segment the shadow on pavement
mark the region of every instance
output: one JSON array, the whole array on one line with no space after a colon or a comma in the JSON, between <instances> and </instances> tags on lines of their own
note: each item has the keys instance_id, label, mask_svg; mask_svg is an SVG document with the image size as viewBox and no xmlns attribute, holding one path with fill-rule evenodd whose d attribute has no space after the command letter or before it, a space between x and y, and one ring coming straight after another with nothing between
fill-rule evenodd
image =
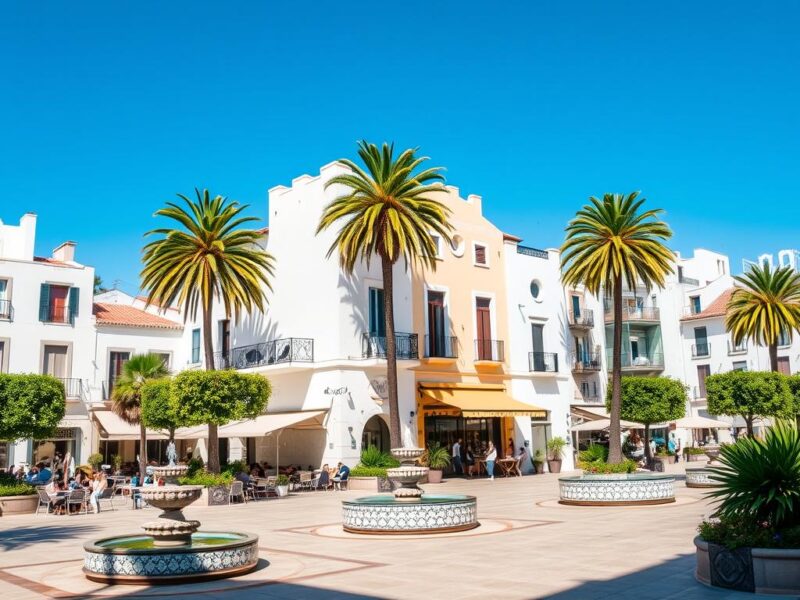
<instances>
[{"instance_id":1,"label":"shadow on pavement","mask_svg":"<svg viewBox=\"0 0 800 600\"><path fill-rule=\"evenodd\" d=\"M89 534L98 529L94 526L62 526L54 523L51 519L41 525L16 528L3 531L0 535L0 550L17 550L40 543L52 546L54 540L72 539L78 536ZM67 519L72 517L58 517Z\"/></svg>"}]
</instances>

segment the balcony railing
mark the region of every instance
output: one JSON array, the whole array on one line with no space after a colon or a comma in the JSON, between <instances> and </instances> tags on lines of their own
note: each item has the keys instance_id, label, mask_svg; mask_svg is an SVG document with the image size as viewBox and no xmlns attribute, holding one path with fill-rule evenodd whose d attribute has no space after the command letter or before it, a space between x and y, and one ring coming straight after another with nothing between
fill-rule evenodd
<instances>
[{"instance_id":1,"label":"balcony railing","mask_svg":"<svg viewBox=\"0 0 800 600\"><path fill-rule=\"evenodd\" d=\"M42 315L44 318L42 322L60 324L70 324L72 321L71 313L67 306L50 306L43 309Z\"/></svg>"},{"instance_id":2,"label":"balcony railing","mask_svg":"<svg viewBox=\"0 0 800 600\"><path fill-rule=\"evenodd\" d=\"M664 369L664 358L662 353L653 353L645 355L641 355L634 357L626 352L621 355L621 364L623 369L637 369L641 370ZM613 364L612 357L613 355L611 350L609 350L607 356L608 365L610 370Z\"/></svg>"},{"instance_id":3,"label":"balcony railing","mask_svg":"<svg viewBox=\"0 0 800 600\"><path fill-rule=\"evenodd\" d=\"M518 245L517 248L517 253L528 256L544 259L548 259L548 252L545 250L529 247Z\"/></svg>"},{"instance_id":4,"label":"balcony railing","mask_svg":"<svg viewBox=\"0 0 800 600\"><path fill-rule=\"evenodd\" d=\"M458 357L458 338L454 336L434 336L426 335L425 338L424 356L427 358L450 358L454 359Z\"/></svg>"},{"instance_id":5,"label":"balcony railing","mask_svg":"<svg viewBox=\"0 0 800 600\"><path fill-rule=\"evenodd\" d=\"M396 358L403 360L413 360L418 359L419 355L418 348L418 335L411 333L395 332ZM362 337L362 356L365 358L386 358L386 337L368 333L364 333Z\"/></svg>"},{"instance_id":6,"label":"balcony railing","mask_svg":"<svg viewBox=\"0 0 800 600\"><path fill-rule=\"evenodd\" d=\"M503 340L475 339L475 361L483 361L504 362L504 344Z\"/></svg>"},{"instance_id":7,"label":"balcony railing","mask_svg":"<svg viewBox=\"0 0 800 600\"><path fill-rule=\"evenodd\" d=\"M600 371L601 367L601 357L599 353L583 352L585 353L572 353L571 358L572 370L581 372L586 371Z\"/></svg>"},{"instance_id":8,"label":"balcony railing","mask_svg":"<svg viewBox=\"0 0 800 600\"><path fill-rule=\"evenodd\" d=\"M736 345L731 342L733 341L728 340L727 345L729 355L739 354L743 354L747 352L748 348L746 341L742 341L740 344Z\"/></svg>"},{"instance_id":9,"label":"balcony railing","mask_svg":"<svg viewBox=\"0 0 800 600\"><path fill-rule=\"evenodd\" d=\"M623 321L660 321L660 311L658 307L645 307L633 308L623 307L622 315L623 317ZM611 322L614 320L614 315L613 308L608 308L605 312L605 322Z\"/></svg>"},{"instance_id":10,"label":"balcony railing","mask_svg":"<svg viewBox=\"0 0 800 600\"><path fill-rule=\"evenodd\" d=\"M585 309L575 314L575 311L571 310L569 312L569 325L575 327L585 327L590 328L594 326L593 310Z\"/></svg>"},{"instance_id":11,"label":"balcony railing","mask_svg":"<svg viewBox=\"0 0 800 600\"><path fill-rule=\"evenodd\" d=\"M57 378L64 384L65 392L66 399L83 399L83 387L82 380L77 378Z\"/></svg>"},{"instance_id":12,"label":"balcony railing","mask_svg":"<svg viewBox=\"0 0 800 600\"><path fill-rule=\"evenodd\" d=\"M702 343L693 344L691 348L692 353L692 357L696 358L701 357L706 357L710 355L710 344L707 342L700 342Z\"/></svg>"},{"instance_id":13,"label":"balcony railing","mask_svg":"<svg viewBox=\"0 0 800 600\"><path fill-rule=\"evenodd\" d=\"M679 282L679 283L684 284L695 286L699 286L699 280L694 278L688 277L681 274L678 278Z\"/></svg>"},{"instance_id":14,"label":"balcony railing","mask_svg":"<svg viewBox=\"0 0 800 600\"><path fill-rule=\"evenodd\" d=\"M2 299L4 300L0 300L0 319L7 320L11 320L13 316L13 307L10 300Z\"/></svg>"},{"instance_id":15,"label":"balcony railing","mask_svg":"<svg viewBox=\"0 0 800 600\"><path fill-rule=\"evenodd\" d=\"M532 372L558 372L558 356L556 353L546 352L529 352L529 370Z\"/></svg>"},{"instance_id":16,"label":"balcony railing","mask_svg":"<svg viewBox=\"0 0 800 600\"><path fill-rule=\"evenodd\" d=\"M600 403L601 400L598 394L589 392L585 393L579 391L574 394L574 399L586 403Z\"/></svg>"},{"instance_id":17,"label":"balcony railing","mask_svg":"<svg viewBox=\"0 0 800 600\"><path fill-rule=\"evenodd\" d=\"M216 352L213 357L216 369L244 369L253 367L300 362L314 362L314 340L310 338L282 338L265 342L233 348L226 352Z\"/></svg>"}]
</instances>

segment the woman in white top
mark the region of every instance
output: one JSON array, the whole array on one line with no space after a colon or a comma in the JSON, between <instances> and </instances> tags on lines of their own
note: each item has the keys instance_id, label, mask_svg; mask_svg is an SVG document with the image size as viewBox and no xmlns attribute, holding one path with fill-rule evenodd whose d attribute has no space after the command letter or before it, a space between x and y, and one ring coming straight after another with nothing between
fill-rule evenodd
<instances>
[{"instance_id":1,"label":"woman in white top","mask_svg":"<svg viewBox=\"0 0 800 600\"><path fill-rule=\"evenodd\" d=\"M93 483L92 492L90 496L90 502L93 508L94 513L97 514L100 512L99 497L107 487L107 479L105 473L101 471L101 472L95 475L95 478Z\"/></svg>"},{"instance_id":2,"label":"woman in white top","mask_svg":"<svg viewBox=\"0 0 800 600\"><path fill-rule=\"evenodd\" d=\"M497 458L497 451L492 441L489 441L487 449L486 458L485 456L487 474L492 481L494 478L494 470L495 462Z\"/></svg>"}]
</instances>

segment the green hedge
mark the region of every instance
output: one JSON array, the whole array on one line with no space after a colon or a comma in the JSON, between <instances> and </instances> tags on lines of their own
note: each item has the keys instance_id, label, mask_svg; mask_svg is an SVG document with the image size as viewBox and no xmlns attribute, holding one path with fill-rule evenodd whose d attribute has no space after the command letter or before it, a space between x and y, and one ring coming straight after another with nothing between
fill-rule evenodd
<instances>
[{"instance_id":1,"label":"green hedge","mask_svg":"<svg viewBox=\"0 0 800 600\"><path fill-rule=\"evenodd\" d=\"M350 470L350 477L378 477L387 478L387 468L383 467L367 467L359 465Z\"/></svg>"}]
</instances>

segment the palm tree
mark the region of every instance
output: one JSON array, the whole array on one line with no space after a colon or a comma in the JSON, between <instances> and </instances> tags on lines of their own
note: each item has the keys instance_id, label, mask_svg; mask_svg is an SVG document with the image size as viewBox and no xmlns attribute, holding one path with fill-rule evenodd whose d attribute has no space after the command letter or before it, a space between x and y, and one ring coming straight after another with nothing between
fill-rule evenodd
<instances>
[{"instance_id":1,"label":"palm tree","mask_svg":"<svg viewBox=\"0 0 800 600\"><path fill-rule=\"evenodd\" d=\"M376 254L381 262L384 291L384 314L386 338L387 376L390 418L390 436L392 447L402 446L398 406L396 348L393 307L393 266L403 257L406 267L411 263L419 263L435 271L436 243L434 233L449 243L451 228L447 220L451 211L430 195L444 190L440 168L417 169L429 158L416 156L417 149L407 149L395 157L393 144L384 143L381 148L362 140L358 145L358 153L366 170L349 160L339 161L351 171L331 178L325 186L342 185L348 190L325 207L316 233L343 221L327 256L338 251L341 268L350 275L361 260L368 266Z\"/></svg>"},{"instance_id":2,"label":"palm tree","mask_svg":"<svg viewBox=\"0 0 800 600\"><path fill-rule=\"evenodd\" d=\"M745 273L733 278L742 286L735 289L727 305L726 328L732 335L734 344L739 344L748 338L757 344L766 345L769 351L770 365L772 371L778 372L778 361L777 350L779 339L783 333L791 340L792 334L800 328L800 275L790 267L781 267L773 270L767 262L762 265L754 265Z\"/></svg>"},{"instance_id":3,"label":"palm tree","mask_svg":"<svg viewBox=\"0 0 800 600\"><path fill-rule=\"evenodd\" d=\"M623 284L633 291L639 282L649 290L654 286L663 287L666 275L672 272L673 255L663 242L673 235L668 225L659 219L661 209L639 211L646 199L638 197L638 192L627 194L605 194L602 200L592 196L566 228L566 238L561 250L561 263L564 283L569 286L583 284L590 293L598 295L603 288L612 292L614 321L612 359L612 373L608 462L616 463L622 462L620 417L621 399L621 353L623 318L622 307Z\"/></svg>"},{"instance_id":4,"label":"palm tree","mask_svg":"<svg viewBox=\"0 0 800 600\"><path fill-rule=\"evenodd\" d=\"M143 481L147 461L146 428L141 417L141 389L145 382L161 378L168 375L163 358L155 354L134 355L124 364L120 377L115 381L111 396L113 412L126 422L132 425L139 425L140 431L140 444L139 461L140 475Z\"/></svg>"},{"instance_id":5,"label":"palm tree","mask_svg":"<svg viewBox=\"0 0 800 600\"><path fill-rule=\"evenodd\" d=\"M143 252L142 287L147 293L147 303L163 307L178 305L183 311L184 319L196 319L198 306L202 315L205 369L215 369L212 332L212 307L215 299L222 301L226 317L233 315L237 322L242 312L264 311L266 290L271 290L270 278L273 274L274 258L258 244L262 232L241 226L258 219L241 214L249 206L218 196L212 198L207 190L195 190L197 199L193 200L179 194L185 206L171 202L154 214L176 221L177 227L156 229L146 234L160 236L145 245ZM219 472L218 425L208 424L208 467L211 472Z\"/></svg>"}]
</instances>

